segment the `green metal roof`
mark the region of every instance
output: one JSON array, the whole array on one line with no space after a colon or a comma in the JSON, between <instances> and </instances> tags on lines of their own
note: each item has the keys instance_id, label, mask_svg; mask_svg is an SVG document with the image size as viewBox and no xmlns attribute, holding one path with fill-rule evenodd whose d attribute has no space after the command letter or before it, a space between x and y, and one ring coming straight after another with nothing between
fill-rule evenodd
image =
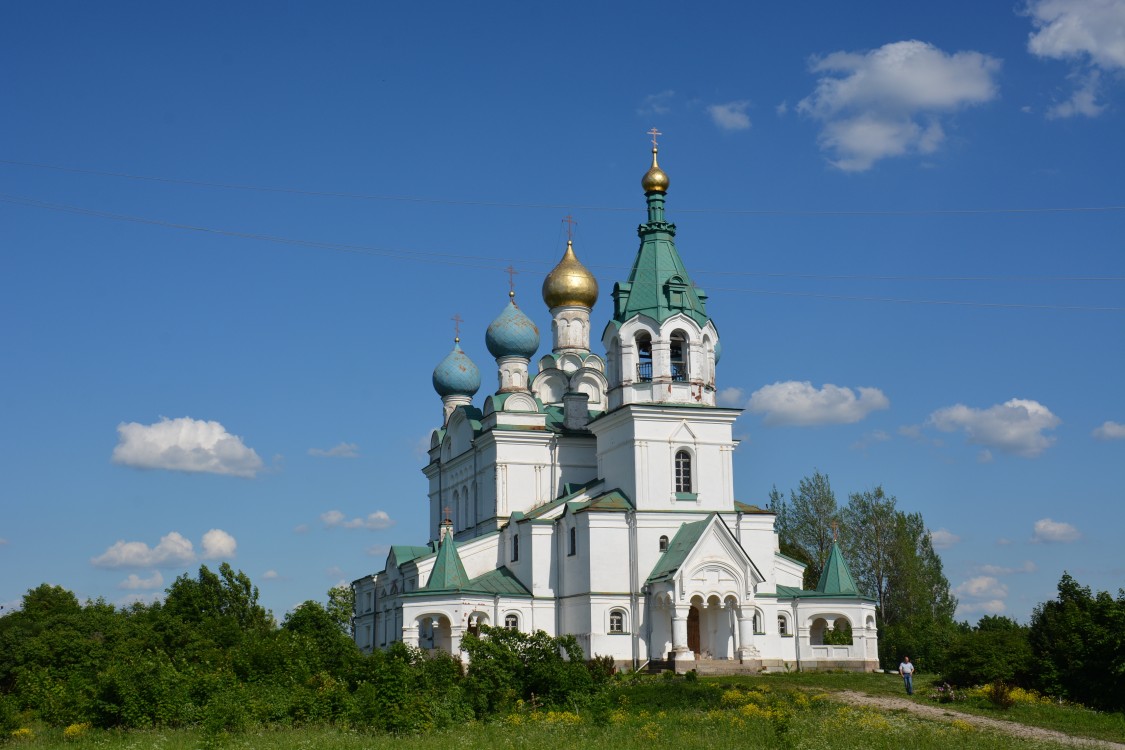
<instances>
[{"instance_id":1,"label":"green metal roof","mask_svg":"<svg viewBox=\"0 0 1125 750\"><path fill-rule=\"evenodd\" d=\"M648 221L637 228L641 242L628 281L615 284L613 295L615 306L613 321L620 324L638 315L645 315L661 323L677 313L687 314L703 328L709 320L705 310L706 294L692 282L675 246L676 226L664 220L664 193L649 193L646 197L648 212Z\"/></svg>"},{"instance_id":2,"label":"green metal roof","mask_svg":"<svg viewBox=\"0 0 1125 750\"><path fill-rule=\"evenodd\" d=\"M710 516L702 520L683 524L669 544L667 549L658 560L647 580L650 583L669 579L675 574L697 542L711 520Z\"/></svg>"},{"instance_id":3,"label":"green metal roof","mask_svg":"<svg viewBox=\"0 0 1125 750\"><path fill-rule=\"evenodd\" d=\"M464 589L468 591L503 595L508 596L523 596L530 597L531 593L507 567L502 566L479 577L469 582Z\"/></svg>"},{"instance_id":4,"label":"green metal roof","mask_svg":"<svg viewBox=\"0 0 1125 750\"><path fill-rule=\"evenodd\" d=\"M391 553L394 557L396 563L400 567L404 564L425 556L432 554L434 551L431 546L421 546L395 545L391 547Z\"/></svg>"},{"instance_id":5,"label":"green metal roof","mask_svg":"<svg viewBox=\"0 0 1125 750\"><path fill-rule=\"evenodd\" d=\"M469 580L456 548L456 544L451 533L441 542L430 577L424 589L426 592L460 590L465 587Z\"/></svg>"},{"instance_id":6,"label":"green metal roof","mask_svg":"<svg viewBox=\"0 0 1125 750\"><path fill-rule=\"evenodd\" d=\"M856 596L860 593L848 568L845 560L837 542L834 540L829 556L816 587L816 591L823 594L837 596Z\"/></svg>"}]
</instances>

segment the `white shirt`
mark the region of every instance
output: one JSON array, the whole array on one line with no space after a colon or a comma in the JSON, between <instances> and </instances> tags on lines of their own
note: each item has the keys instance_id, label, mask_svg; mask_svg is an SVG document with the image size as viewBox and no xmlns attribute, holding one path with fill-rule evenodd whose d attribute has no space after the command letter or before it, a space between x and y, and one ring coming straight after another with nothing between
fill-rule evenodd
<instances>
[{"instance_id":1,"label":"white shirt","mask_svg":"<svg viewBox=\"0 0 1125 750\"><path fill-rule=\"evenodd\" d=\"M914 665L908 662L904 662L899 664L899 670L901 674L912 674L914 670Z\"/></svg>"}]
</instances>

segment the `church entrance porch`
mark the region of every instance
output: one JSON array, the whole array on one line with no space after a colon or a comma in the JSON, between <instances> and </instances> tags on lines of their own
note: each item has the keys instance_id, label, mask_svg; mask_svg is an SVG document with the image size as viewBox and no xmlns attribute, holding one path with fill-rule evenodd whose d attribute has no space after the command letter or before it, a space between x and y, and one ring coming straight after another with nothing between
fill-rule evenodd
<instances>
[{"instance_id":1,"label":"church entrance porch","mask_svg":"<svg viewBox=\"0 0 1125 750\"><path fill-rule=\"evenodd\" d=\"M700 645L700 611L698 607L693 605L689 611L687 622L687 641L688 649L694 654L698 654L701 652Z\"/></svg>"}]
</instances>

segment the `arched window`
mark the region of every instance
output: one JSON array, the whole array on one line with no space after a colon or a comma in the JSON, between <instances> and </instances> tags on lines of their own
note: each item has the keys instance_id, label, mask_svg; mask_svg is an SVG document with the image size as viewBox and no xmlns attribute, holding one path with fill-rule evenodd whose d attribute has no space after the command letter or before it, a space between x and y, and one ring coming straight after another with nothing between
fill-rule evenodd
<instances>
[{"instance_id":1,"label":"arched window","mask_svg":"<svg viewBox=\"0 0 1125 750\"><path fill-rule=\"evenodd\" d=\"M652 380L652 346L651 337L646 333L639 333L636 338L636 346L638 359L637 366L637 380L641 382L648 382Z\"/></svg>"},{"instance_id":2,"label":"arched window","mask_svg":"<svg viewBox=\"0 0 1125 750\"><path fill-rule=\"evenodd\" d=\"M669 354L671 370L671 380L681 382L688 380L688 361L687 357L688 347L688 342L685 334L680 331L676 331L671 334Z\"/></svg>"},{"instance_id":3,"label":"arched window","mask_svg":"<svg viewBox=\"0 0 1125 750\"><path fill-rule=\"evenodd\" d=\"M519 539L518 535L512 535L511 539L512 539L511 561L513 562L518 561L519 557Z\"/></svg>"},{"instance_id":4,"label":"arched window","mask_svg":"<svg viewBox=\"0 0 1125 750\"><path fill-rule=\"evenodd\" d=\"M620 634L625 632L625 611L618 609L610 611L609 620L609 633Z\"/></svg>"},{"instance_id":5,"label":"arched window","mask_svg":"<svg viewBox=\"0 0 1125 750\"><path fill-rule=\"evenodd\" d=\"M778 615L778 630L779 634L783 636L788 635L788 627L787 620L784 615Z\"/></svg>"},{"instance_id":6,"label":"arched window","mask_svg":"<svg viewBox=\"0 0 1125 750\"><path fill-rule=\"evenodd\" d=\"M452 518L449 520L454 521L454 529L459 531L460 527L459 525L461 504L459 490L455 489L453 493L452 508Z\"/></svg>"},{"instance_id":7,"label":"arched window","mask_svg":"<svg viewBox=\"0 0 1125 750\"><path fill-rule=\"evenodd\" d=\"M669 544L669 540L668 536L662 535L659 539L659 551L663 552L667 551Z\"/></svg>"},{"instance_id":8,"label":"arched window","mask_svg":"<svg viewBox=\"0 0 1125 750\"><path fill-rule=\"evenodd\" d=\"M569 530L569 540L568 555L572 556L576 554L576 527L571 527Z\"/></svg>"},{"instance_id":9,"label":"arched window","mask_svg":"<svg viewBox=\"0 0 1125 750\"><path fill-rule=\"evenodd\" d=\"M519 630L519 618L517 614L513 613L510 613L505 616L504 623L504 628L512 630Z\"/></svg>"},{"instance_id":10,"label":"arched window","mask_svg":"<svg viewBox=\"0 0 1125 750\"><path fill-rule=\"evenodd\" d=\"M756 634L763 634L761 616L759 612L755 611L753 614L752 622L753 632Z\"/></svg>"},{"instance_id":11,"label":"arched window","mask_svg":"<svg viewBox=\"0 0 1125 750\"><path fill-rule=\"evenodd\" d=\"M691 455L685 450L680 450L675 455L675 492L680 493L689 493L693 492L692 485L692 464Z\"/></svg>"}]
</instances>

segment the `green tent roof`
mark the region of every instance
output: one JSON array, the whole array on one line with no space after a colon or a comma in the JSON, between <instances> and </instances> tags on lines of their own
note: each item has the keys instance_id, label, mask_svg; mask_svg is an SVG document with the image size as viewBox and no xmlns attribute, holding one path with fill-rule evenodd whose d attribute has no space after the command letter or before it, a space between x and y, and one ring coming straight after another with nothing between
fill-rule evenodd
<instances>
[{"instance_id":1,"label":"green tent roof","mask_svg":"<svg viewBox=\"0 0 1125 750\"><path fill-rule=\"evenodd\" d=\"M438 551L437 558L424 590L428 592L441 591L460 590L465 587L469 579L458 553L452 534L448 534L441 543Z\"/></svg>"},{"instance_id":2,"label":"green tent roof","mask_svg":"<svg viewBox=\"0 0 1125 750\"><path fill-rule=\"evenodd\" d=\"M848 568L837 542L833 541L829 556L815 590L821 594L841 596L856 596L860 593Z\"/></svg>"}]
</instances>

